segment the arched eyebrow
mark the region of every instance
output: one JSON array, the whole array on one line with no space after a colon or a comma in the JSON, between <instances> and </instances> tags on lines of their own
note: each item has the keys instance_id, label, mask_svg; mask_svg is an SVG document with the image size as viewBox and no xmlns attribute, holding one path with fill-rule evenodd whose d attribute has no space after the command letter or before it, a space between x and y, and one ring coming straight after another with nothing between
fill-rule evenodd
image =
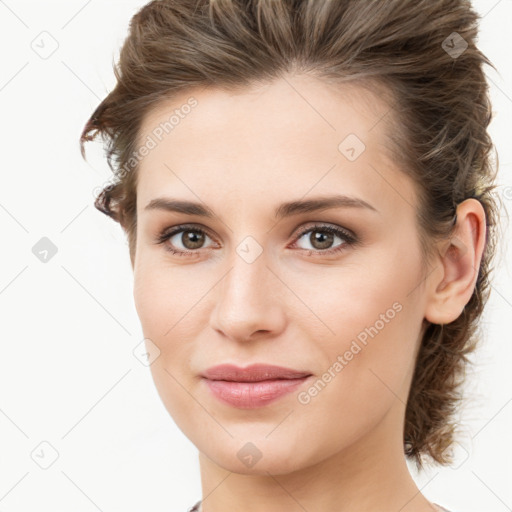
<instances>
[{"instance_id":1,"label":"arched eyebrow","mask_svg":"<svg viewBox=\"0 0 512 512\"><path fill-rule=\"evenodd\" d=\"M281 204L275 209L274 214L275 219L279 219L305 213L309 213L336 208L355 208L366 209L378 213L377 209L367 202L359 198L345 195L333 195L335 196L320 197L304 200L304 199L287 202ZM166 197L160 197L152 200L147 204L144 210L161 210L186 214L210 218L216 218L215 212L202 203L182 200Z\"/></svg>"},{"instance_id":2,"label":"arched eyebrow","mask_svg":"<svg viewBox=\"0 0 512 512\"><path fill-rule=\"evenodd\" d=\"M274 214L276 219L280 219L294 215L315 212L328 209L339 208L356 208L367 209L379 213L376 208L367 202L359 198L345 195L335 195L333 196L321 197L304 200L298 200L284 203L277 207Z\"/></svg>"}]
</instances>

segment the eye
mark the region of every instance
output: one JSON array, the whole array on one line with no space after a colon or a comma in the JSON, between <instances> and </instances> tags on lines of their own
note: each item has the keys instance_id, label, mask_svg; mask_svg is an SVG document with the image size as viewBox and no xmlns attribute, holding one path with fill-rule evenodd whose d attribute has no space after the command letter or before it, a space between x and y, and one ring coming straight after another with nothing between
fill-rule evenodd
<instances>
[{"instance_id":1,"label":"eye","mask_svg":"<svg viewBox=\"0 0 512 512\"><path fill-rule=\"evenodd\" d=\"M299 247L313 254L322 255L334 254L344 250L349 246L357 244L357 237L347 230L329 225L315 225L303 231L297 236L299 242L303 237L307 244L311 244L312 247ZM333 242L337 238L342 241L339 245L332 247ZM304 235L310 235L307 237Z\"/></svg>"},{"instance_id":2,"label":"eye","mask_svg":"<svg viewBox=\"0 0 512 512\"><path fill-rule=\"evenodd\" d=\"M157 236L156 243L159 244L164 244L165 249L174 254L181 256L191 255L198 252L198 249L204 248L205 239L210 238L206 232L200 228L192 226L181 225L171 229L172 230L165 230Z\"/></svg>"}]
</instances>

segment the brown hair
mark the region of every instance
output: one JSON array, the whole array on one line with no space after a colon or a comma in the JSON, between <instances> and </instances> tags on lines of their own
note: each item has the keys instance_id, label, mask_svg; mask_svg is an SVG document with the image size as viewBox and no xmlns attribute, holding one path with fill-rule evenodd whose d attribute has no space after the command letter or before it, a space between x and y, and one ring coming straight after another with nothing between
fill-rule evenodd
<instances>
[{"instance_id":1,"label":"brown hair","mask_svg":"<svg viewBox=\"0 0 512 512\"><path fill-rule=\"evenodd\" d=\"M453 443L456 424L452 418L462 397L460 389L469 355L476 345L477 323L489 295L491 260L495 253L498 207L492 193L497 166L491 164L492 143L486 129L492 117L483 65L493 65L475 46L478 18L469 1L461 0L260 0L165 0L149 2L131 19L130 30L114 71L118 84L98 106L84 128L80 141L84 157L84 143L100 135L108 143L107 160L117 179L97 196L94 206L120 223L128 235L132 265L135 259L137 162L133 159L143 118L160 102L178 92L198 87L236 88L279 77L286 72L301 72L331 82L355 82L372 87L384 87L391 99L388 121L396 127L391 134L395 155L405 173L417 184L419 202L417 217L424 258L430 256L434 239L452 237L457 204L469 197L478 199L485 209L487 228L486 243L474 291L462 314L450 324L439 325L424 321L425 327L406 408L403 449L421 468L423 454L443 465L451 461L446 449Z\"/></svg>"}]
</instances>

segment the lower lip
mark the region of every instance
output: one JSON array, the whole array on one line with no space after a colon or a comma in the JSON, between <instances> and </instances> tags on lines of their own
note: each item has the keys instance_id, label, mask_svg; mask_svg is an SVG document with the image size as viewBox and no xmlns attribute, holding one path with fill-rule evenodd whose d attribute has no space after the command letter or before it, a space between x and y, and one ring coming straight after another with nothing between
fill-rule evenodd
<instances>
[{"instance_id":1,"label":"lower lip","mask_svg":"<svg viewBox=\"0 0 512 512\"><path fill-rule=\"evenodd\" d=\"M209 388L216 397L223 402L236 407L245 409L249 409L262 407L295 390L310 377L302 377L304 378L270 380L255 382L236 382L204 379Z\"/></svg>"}]
</instances>

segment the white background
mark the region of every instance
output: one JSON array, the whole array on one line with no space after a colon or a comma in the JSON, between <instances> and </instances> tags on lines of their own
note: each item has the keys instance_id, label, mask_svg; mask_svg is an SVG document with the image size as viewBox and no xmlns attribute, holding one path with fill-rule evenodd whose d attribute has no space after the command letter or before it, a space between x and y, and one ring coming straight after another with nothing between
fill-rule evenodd
<instances>
[{"instance_id":1,"label":"white background","mask_svg":"<svg viewBox=\"0 0 512 512\"><path fill-rule=\"evenodd\" d=\"M88 162L82 161L77 143L84 124L97 105L115 85L112 65L127 34L129 20L146 2L102 0L32 1L0 0L0 113L1 172L0 203L1 254L0 277L0 512L55 511L93 512L184 511L202 497L196 449L173 422L160 401L148 369L132 353L143 337L133 303L132 278L127 243L120 227L93 207L94 195L111 177L99 143L87 145ZM482 326L487 338L474 358L475 368L467 383L468 403L461 418L467 435L462 437L455 468L433 467L416 477L424 495L455 512L504 512L512 509L512 388L511 384L512 344L509 328L512 306L510 266L506 266L507 249L505 242ZM499 192L508 210L512 201L512 144L512 68L510 30L512 23L512 0L479 0L473 5L483 16L479 46L500 71L488 70L495 116L490 130L500 156ZM48 237L59 251L47 264L36 258L31 249L43 237ZM43 60L31 47L42 37L59 48L48 58ZM51 462L52 451L47 442L58 452L58 459L46 470L37 465Z\"/></svg>"}]
</instances>

